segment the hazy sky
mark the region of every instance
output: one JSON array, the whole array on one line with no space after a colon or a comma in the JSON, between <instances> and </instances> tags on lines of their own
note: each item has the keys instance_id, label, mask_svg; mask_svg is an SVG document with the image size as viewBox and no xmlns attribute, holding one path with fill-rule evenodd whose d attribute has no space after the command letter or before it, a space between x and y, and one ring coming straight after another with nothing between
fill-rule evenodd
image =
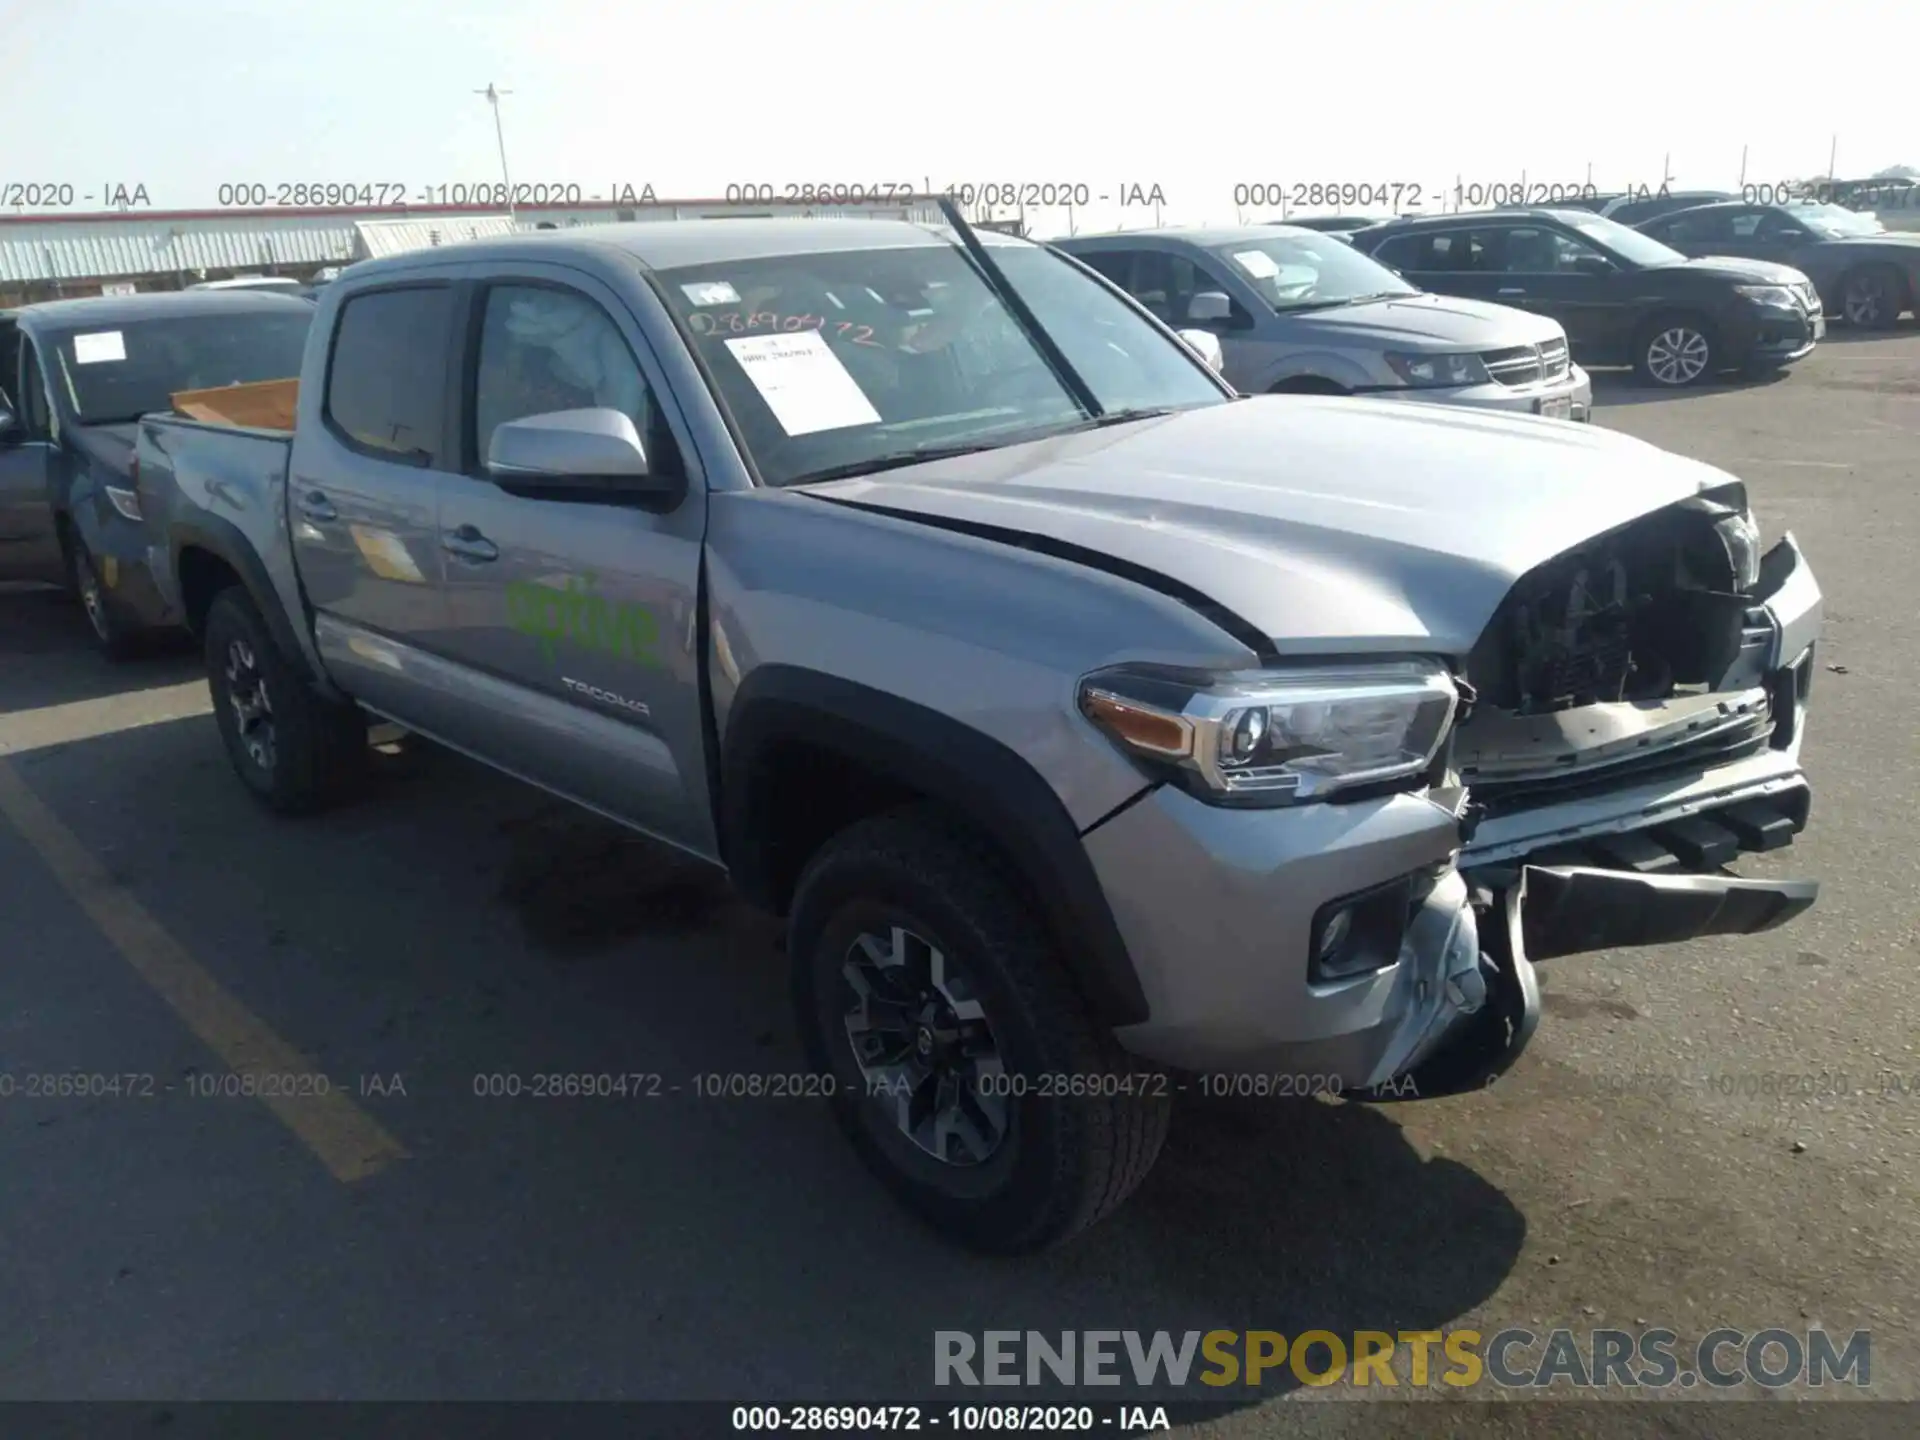
<instances>
[{"instance_id":1,"label":"hazy sky","mask_svg":"<svg viewBox=\"0 0 1920 1440\"><path fill-rule=\"evenodd\" d=\"M81 195L142 183L157 208L214 207L221 183L356 182L408 189L500 178L492 119L476 88L500 84L509 164L515 182L580 183L587 194L651 183L659 196L719 196L728 183L1061 182L1117 198L1123 186L1162 187L1168 220L1230 222L1240 182L1418 183L1430 209L1455 180L1558 182L1658 186L1667 153L1677 186L1733 186L1746 145L1748 182L1822 173L1835 133L1842 176L1920 160L1920 116L1899 76L1917 29L1884 0L1786 0L1769 7L1698 0L1549 4L1469 0L1431 6L1362 0L1308 6L1283 0L1142 0L1094 5L1075 0L776 4L769 0L623 5L582 0L320 0L1 0L0 183L71 183ZM1863 83L1834 77L1848 35L1881 36L1890 46L1885 80ZM1151 211L1123 215L1109 203L1078 215L1080 226L1151 221Z\"/></svg>"}]
</instances>

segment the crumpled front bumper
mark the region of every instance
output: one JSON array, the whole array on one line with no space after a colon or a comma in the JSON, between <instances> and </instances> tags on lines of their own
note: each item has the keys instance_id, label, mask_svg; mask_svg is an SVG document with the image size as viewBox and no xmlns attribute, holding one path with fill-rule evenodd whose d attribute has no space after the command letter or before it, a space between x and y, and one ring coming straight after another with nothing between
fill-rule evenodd
<instances>
[{"instance_id":1,"label":"crumpled front bumper","mask_svg":"<svg viewBox=\"0 0 1920 1440\"><path fill-rule=\"evenodd\" d=\"M1737 879L1720 868L1738 853L1778 849L1805 825L1811 794L1798 758L1822 596L1791 536L1766 555L1748 654L1774 695L1778 727L1759 753L1667 771L1638 771L1471 825L1466 791L1434 792L1278 810L1225 810L1164 786L1095 827L1083 838L1141 981L1150 1016L1115 1033L1136 1054L1177 1069L1284 1077L1279 1093L1341 1092L1370 1099L1430 1098L1486 1084L1518 1059L1540 1018L1534 962L1587 952L1761 932L1785 923L1815 902L1814 882ZM1375 967L1328 981L1309 963L1320 914L1404 881L1412 886L1403 930L1379 947Z\"/></svg>"},{"instance_id":2,"label":"crumpled front bumper","mask_svg":"<svg viewBox=\"0 0 1920 1440\"><path fill-rule=\"evenodd\" d=\"M1539 1025L1541 1003L1534 962L1602 950L1672 944L1711 936L1756 934L1783 925L1813 905L1819 888L1814 881L1742 879L1723 875L1650 875L1598 868L1528 865L1511 886L1489 897L1480 926L1483 1004L1456 1008L1446 1023L1444 1037L1411 1066L1361 1089L1355 1097L1375 1101L1432 1099L1486 1087L1514 1065Z\"/></svg>"}]
</instances>

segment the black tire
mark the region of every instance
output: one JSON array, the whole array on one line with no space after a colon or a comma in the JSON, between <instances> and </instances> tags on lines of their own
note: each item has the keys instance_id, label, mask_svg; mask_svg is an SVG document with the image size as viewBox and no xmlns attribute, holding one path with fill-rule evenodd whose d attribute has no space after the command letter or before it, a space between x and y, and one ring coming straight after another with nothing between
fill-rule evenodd
<instances>
[{"instance_id":1,"label":"black tire","mask_svg":"<svg viewBox=\"0 0 1920 1440\"><path fill-rule=\"evenodd\" d=\"M311 813L348 794L365 771L368 752L365 717L354 707L333 702L310 687L280 650L245 589L233 585L214 598L205 623L205 652L216 720L231 763L251 793L269 809L284 816ZM255 678L269 705L264 747L257 729L243 733L241 711L250 708Z\"/></svg>"},{"instance_id":2,"label":"black tire","mask_svg":"<svg viewBox=\"0 0 1920 1440\"><path fill-rule=\"evenodd\" d=\"M833 838L812 858L799 882L788 941L800 1029L816 1072L831 1076L835 1116L865 1163L913 1212L945 1235L976 1250L998 1254L1029 1253L1062 1243L1115 1210L1148 1174L1165 1140L1171 1106L1167 1076L1142 1067L1099 1025L1056 955L1054 945L991 848L929 808L915 807L862 820ZM861 934L889 934L894 925L932 944L980 1006L1007 1076L1027 1092L1005 1099L998 1148L978 1164L955 1164L918 1145L870 1090L847 1026L854 992L842 972ZM1075 1075L1094 1094L1079 1097L1037 1093Z\"/></svg>"},{"instance_id":3,"label":"black tire","mask_svg":"<svg viewBox=\"0 0 1920 1440\"><path fill-rule=\"evenodd\" d=\"M1635 372L1642 383L1663 389L1679 390L1709 380L1722 366L1718 337L1708 320L1698 314L1675 312L1655 316L1643 326L1635 339L1633 355Z\"/></svg>"},{"instance_id":4,"label":"black tire","mask_svg":"<svg viewBox=\"0 0 1920 1440\"><path fill-rule=\"evenodd\" d=\"M118 661L130 658L139 652L144 635L140 628L129 620L111 592L101 580L98 567L83 538L70 526L65 529L63 547L68 567L68 586L82 606L96 648L111 660Z\"/></svg>"},{"instance_id":5,"label":"black tire","mask_svg":"<svg viewBox=\"0 0 1920 1440\"><path fill-rule=\"evenodd\" d=\"M1890 330L1896 328L1908 301L1905 277L1894 267L1886 265L1869 265L1858 268L1844 277L1840 286L1840 314L1854 327L1870 330Z\"/></svg>"}]
</instances>

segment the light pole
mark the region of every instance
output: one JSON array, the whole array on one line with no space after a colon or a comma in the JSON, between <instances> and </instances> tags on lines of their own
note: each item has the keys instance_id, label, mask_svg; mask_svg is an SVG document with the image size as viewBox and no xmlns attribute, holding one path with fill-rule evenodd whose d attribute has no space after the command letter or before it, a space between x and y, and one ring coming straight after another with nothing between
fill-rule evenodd
<instances>
[{"instance_id":1,"label":"light pole","mask_svg":"<svg viewBox=\"0 0 1920 1440\"><path fill-rule=\"evenodd\" d=\"M511 90L499 90L491 81L485 89L472 92L484 96L492 109L504 181L508 218L512 220L515 214L514 200L506 154L500 111L500 100L503 96L513 94Z\"/></svg>"}]
</instances>

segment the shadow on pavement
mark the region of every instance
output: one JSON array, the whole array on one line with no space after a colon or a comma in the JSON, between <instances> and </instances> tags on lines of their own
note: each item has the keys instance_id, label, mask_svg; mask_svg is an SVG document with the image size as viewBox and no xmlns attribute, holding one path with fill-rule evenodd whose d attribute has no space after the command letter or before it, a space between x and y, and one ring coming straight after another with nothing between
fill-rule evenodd
<instances>
[{"instance_id":1,"label":"shadow on pavement","mask_svg":"<svg viewBox=\"0 0 1920 1440\"><path fill-rule=\"evenodd\" d=\"M1588 370L1593 383L1595 412L1622 406L1687 399L1739 390L1757 390L1791 379L1792 368L1772 371L1751 377L1730 374L1716 377L1710 382L1682 388L1662 388L1642 383L1631 369Z\"/></svg>"},{"instance_id":2,"label":"shadow on pavement","mask_svg":"<svg viewBox=\"0 0 1920 1440\"><path fill-rule=\"evenodd\" d=\"M152 636L139 655L122 662L111 661L94 648L84 611L65 594L50 588L0 587L0 670L6 681L0 692L0 714L127 694L202 678L205 672L195 643L182 633Z\"/></svg>"},{"instance_id":3,"label":"shadow on pavement","mask_svg":"<svg viewBox=\"0 0 1920 1440\"><path fill-rule=\"evenodd\" d=\"M240 1204L213 1234L151 1236L153 1255L128 1258L165 1276L141 1311L159 1331L172 1319L231 1335L221 1361L182 1375L165 1354L118 1368L125 1331L103 1315L95 1349L40 1342L31 1389L97 1392L83 1377L113 1371L136 1393L297 1398L325 1373L330 1393L360 1397L925 1399L932 1389L935 1330L1156 1330L1434 1330L1490 1298L1516 1263L1528 1224L1504 1194L1458 1161L1422 1158L1384 1111L1326 1102L1208 1101L1182 1094L1162 1161L1127 1207L1066 1250L1021 1261L988 1261L951 1248L911 1220L864 1174L819 1101L698 1099L681 1092L698 1074L801 1072L776 922L733 901L711 873L447 752L418 746L353 805L306 822L277 822L259 811L227 770L212 720L202 715L23 755L28 783L217 980L344 1085L366 1073L406 1076L405 1098L361 1099L414 1157L353 1191L211 1119L199 1144L222 1161L233 1196L203 1177L190 1203L204 1215L266 1186L291 1208L271 1226ZM555 1072L665 1076L677 1093L629 1101L481 1099L480 1076ZM299 1355L262 1347L251 1305L308 1275L307 1335ZM1179 1397L1244 1406L1299 1384L1283 1367L1254 1387L1189 1385ZM202 1168L204 1157L159 1152L133 1167L162 1195ZM37 1243L85 1245L95 1199L38 1195L73 1223ZM34 1131L8 1141L0 1169L26 1173ZM955 1402L1005 1402L1019 1393L952 1390ZM1102 1402L1152 1396L1129 1385L1099 1392Z\"/></svg>"}]
</instances>

